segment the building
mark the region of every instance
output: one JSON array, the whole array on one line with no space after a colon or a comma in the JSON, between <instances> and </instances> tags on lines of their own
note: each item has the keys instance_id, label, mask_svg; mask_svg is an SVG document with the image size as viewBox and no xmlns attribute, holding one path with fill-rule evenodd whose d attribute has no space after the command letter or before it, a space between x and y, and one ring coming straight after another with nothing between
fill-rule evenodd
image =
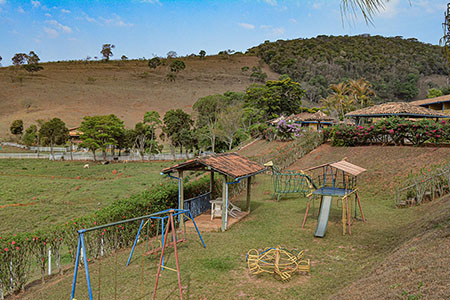
<instances>
[{"instance_id":1,"label":"building","mask_svg":"<svg viewBox=\"0 0 450 300\"><path fill-rule=\"evenodd\" d=\"M430 109L435 110L441 111L445 113L450 114L450 95L446 95L442 96L433 98L420 100L411 102L411 104Z\"/></svg>"}]
</instances>

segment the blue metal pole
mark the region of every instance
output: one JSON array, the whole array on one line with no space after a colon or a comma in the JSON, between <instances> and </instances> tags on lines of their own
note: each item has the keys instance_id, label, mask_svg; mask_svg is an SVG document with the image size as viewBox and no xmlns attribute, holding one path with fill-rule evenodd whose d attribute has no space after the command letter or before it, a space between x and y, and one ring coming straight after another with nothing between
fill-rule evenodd
<instances>
[{"instance_id":1,"label":"blue metal pole","mask_svg":"<svg viewBox=\"0 0 450 300\"><path fill-rule=\"evenodd\" d=\"M71 300L74 298L76 285L77 273L78 273L79 261L81 246L80 234L79 236L78 245L77 250L75 266L74 273L72 289L71 296Z\"/></svg>"},{"instance_id":2,"label":"blue metal pole","mask_svg":"<svg viewBox=\"0 0 450 300\"><path fill-rule=\"evenodd\" d=\"M190 211L186 211L188 212L191 219L194 225L199 236L204 247L205 249L206 247L206 246L198 229L198 228Z\"/></svg>"},{"instance_id":3,"label":"blue metal pole","mask_svg":"<svg viewBox=\"0 0 450 300\"><path fill-rule=\"evenodd\" d=\"M144 218L141 222L140 226L135 239L130 255L128 260L126 266L128 266L132 257L134 250L138 240L142 227L144 223Z\"/></svg>"},{"instance_id":4,"label":"blue metal pole","mask_svg":"<svg viewBox=\"0 0 450 300\"><path fill-rule=\"evenodd\" d=\"M161 225L162 223L161 228L161 251L164 247L164 218L161 218ZM162 258L162 270L164 270L164 255Z\"/></svg>"},{"instance_id":5,"label":"blue metal pole","mask_svg":"<svg viewBox=\"0 0 450 300\"><path fill-rule=\"evenodd\" d=\"M90 279L89 271L88 266L88 262L87 257L85 244L84 239L84 233L81 233L80 236L81 244L83 252L83 256L84 260L85 269L87 284L89 295L89 300L93 300L91 284Z\"/></svg>"}]
</instances>

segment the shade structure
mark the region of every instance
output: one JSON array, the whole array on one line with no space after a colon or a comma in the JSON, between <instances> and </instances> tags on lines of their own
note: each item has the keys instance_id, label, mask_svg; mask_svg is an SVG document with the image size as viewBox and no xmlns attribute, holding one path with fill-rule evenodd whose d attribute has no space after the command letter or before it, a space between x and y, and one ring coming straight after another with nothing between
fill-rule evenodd
<instances>
[{"instance_id":1,"label":"shade structure","mask_svg":"<svg viewBox=\"0 0 450 300\"><path fill-rule=\"evenodd\" d=\"M234 184L238 183L243 179L247 179L247 211L250 212L250 197L251 177L260 173L266 170L266 167L262 165L236 153L222 153L220 154L216 154L198 157L162 170L160 174L166 174L179 181L179 209L183 209L184 201L183 172L186 171L202 171L211 173L210 188L211 195L214 188L214 173L218 173L223 176L222 199L222 231L227 230L229 198L228 188L230 184ZM170 174L176 172L178 173L178 177L175 177Z\"/></svg>"}]
</instances>

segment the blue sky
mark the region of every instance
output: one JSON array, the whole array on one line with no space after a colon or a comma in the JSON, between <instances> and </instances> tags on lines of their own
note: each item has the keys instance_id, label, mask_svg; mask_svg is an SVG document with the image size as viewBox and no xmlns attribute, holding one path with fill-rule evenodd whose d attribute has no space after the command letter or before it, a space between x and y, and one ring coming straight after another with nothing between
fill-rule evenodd
<instances>
[{"instance_id":1,"label":"blue sky","mask_svg":"<svg viewBox=\"0 0 450 300\"><path fill-rule=\"evenodd\" d=\"M3 58L2 65L10 65L12 56L16 53L34 51L39 55L42 61L52 61L101 56L99 52L103 43L111 43L116 45L113 58L120 58L123 54L131 58L165 56L170 49L181 55L196 53L203 49L209 54L214 54L222 50L230 49L238 51L244 51L267 40L306 38L323 34L328 35L354 35L364 33L375 35L414 37L424 42L438 45L442 32L443 15L446 7L447 0L390 0L384 9L375 16L372 25L367 25L360 15L353 21L347 20L342 22L340 7L340 0L299 0L295 1L269 0L221 0L217 1L199 0L184 1L170 0L105 0L101 1L69 0L53 1L47 0L0 0L0 54Z\"/></svg>"}]
</instances>

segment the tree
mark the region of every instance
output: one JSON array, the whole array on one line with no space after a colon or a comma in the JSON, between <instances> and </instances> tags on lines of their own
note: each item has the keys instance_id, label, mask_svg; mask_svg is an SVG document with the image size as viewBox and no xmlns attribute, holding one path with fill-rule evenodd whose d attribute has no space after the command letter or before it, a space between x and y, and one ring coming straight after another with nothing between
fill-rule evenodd
<instances>
[{"instance_id":1,"label":"tree","mask_svg":"<svg viewBox=\"0 0 450 300\"><path fill-rule=\"evenodd\" d=\"M353 109L354 99L349 97L350 91L350 85L346 82L342 82L337 84L331 84L329 88L332 92L327 98L320 101L327 107L329 111L335 111L340 119L342 120L345 114Z\"/></svg>"},{"instance_id":2,"label":"tree","mask_svg":"<svg viewBox=\"0 0 450 300\"><path fill-rule=\"evenodd\" d=\"M111 44L103 44L102 46L102 50L100 52L103 56L103 58L107 61L109 61L110 57L112 57L113 56L112 49L116 48L115 47L115 45Z\"/></svg>"},{"instance_id":3,"label":"tree","mask_svg":"<svg viewBox=\"0 0 450 300\"><path fill-rule=\"evenodd\" d=\"M200 50L199 55L202 60L206 55L206 51L204 50Z\"/></svg>"},{"instance_id":4,"label":"tree","mask_svg":"<svg viewBox=\"0 0 450 300\"><path fill-rule=\"evenodd\" d=\"M37 144L37 139L38 135L37 134L38 130L36 125L32 124L25 130L25 134L23 135L22 140L25 145L30 146Z\"/></svg>"},{"instance_id":5,"label":"tree","mask_svg":"<svg viewBox=\"0 0 450 300\"><path fill-rule=\"evenodd\" d=\"M241 127L241 121L243 113L242 106L236 105L234 106L228 106L223 110L221 112L218 117L218 126L217 133L227 144L230 151L232 148L236 133L238 132Z\"/></svg>"},{"instance_id":6,"label":"tree","mask_svg":"<svg viewBox=\"0 0 450 300\"><path fill-rule=\"evenodd\" d=\"M14 135L21 135L23 132L24 125L23 124L23 120L22 120L18 119L20 120L15 120L11 123L10 128L10 132Z\"/></svg>"},{"instance_id":7,"label":"tree","mask_svg":"<svg viewBox=\"0 0 450 300\"><path fill-rule=\"evenodd\" d=\"M215 148L217 132L217 119L218 115L223 108L227 105L227 98L222 95L211 95L199 99L194 103L193 108L197 113L197 128L206 128L200 131L199 134L206 137L210 140L211 150L213 152L215 152Z\"/></svg>"},{"instance_id":8,"label":"tree","mask_svg":"<svg viewBox=\"0 0 450 300\"><path fill-rule=\"evenodd\" d=\"M362 77L361 79L355 80L350 80L349 79L348 84L350 91L350 95L354 100L355 103L361 108L367 107L368 106L373 105L371 98L375 96L375 92L372 88L372 84L364 79Z\"/></svg>"},{"instance_id":9,"label":"tree","mask_svg":"<svg viewBox=\"0 0 450 300\"><path fill-rule=\"evenodd\" d=\"M1 55L0 58L0 65L1 67L1 62L3 58L2 57Z\"/></svg>"},{"instance_id":10,"label":"tree","mask_svg":"<svg viewBox=\"0 0 450 300\"><path fill-rule=\"evenodd\" d=\"M167 111L163 118L164 124L162 128L163 133L171 142L171 147L180 147L180 153L184 152L183 151L183 146L184 144L183 135L179 133L184 129L190 130L194 122L189 114L180 109L174 109Z\"/></svg>"},{"instance_id":11,"label":"tree","mask_svg":"<svg viewBox=\"0 0 450 300\"><path fill-rule=\"evenodd\" d=\"M22 65L26 62L27 56L25 53L17 53L13 56L12 61L13 65L16 65L14 66L18 67Z\"/></svg>"},{"instance_id":12,"label":"tree","mask_svg":"<svg viewBox=\"0 0 450 300\"><path fill-rule=\"evenodd\" d=\"M42 144L46 145L50 145L51 150L51 154L53 157L53 147L56 145L60 145L65 144L69 137L69 131L65 124L60 118L54 118L49 121L45 122L41 127L39 131L40 141L41 139Z\"/></svg>"},{"instance_id":13,"label":"tree","mask_svg":"<svg viewBox=\"0 0 450 300\"><path fill-rule=\"evenodd\" d=\"M278 81L267 81L265 85L255 84L246 89L245 103L245 107L252 107L258 110L258 115L261 115L264 121L278 117L281 115L289 115L298 113L301 105L301 99L305 92L301 87L299 83L294 81L287 77L286 79Z\"/></svg>"},{"instance_id":14,"label":"tree","mask_svg":"<svg viewBox=\"0 0 450 300\"><path fill-rule=\"evenodd\" d=\"M161 62L160 58L156 57L155 57L151 59L150 59L148 63L149 68L155 69L156 68L161 64Z\"/></svg>"},{"instance_id":15,"label":"tree","mask_svg":"<svg viewBox=\"0 0 450 300\"><path fill-rule=\"evenodd\" d=\"M162 146L159 145L156 140L156 130L160 127L162 123L159 113L155 111L150 111L145 113L143 122L138 122L135 126L135 145L139 152L141 156L142 160L144 160L144 154L147 153L153 154L158 153L162 150Z\"/></svg>"},{"instance_id":16,"label":"tree","mask_svg":"<svg viewBox=\"0 0 450 300\"><path fill-rule=\"evenodd\" d=\"M170 71L173 72L178 73L180 71L185 69L185 67L186 67L184 62L180 60L174 60L170 65Z\"/></svg>"},{"instance_id":17,"label":"tree","mask_svg":"<svg viewBox=\"0 0 450 300\"><path fill-rule=\"evenodd\" d=\"M121 58L122 61L127 61L128 59L129 58L125 55L122 55Z\"/></svg>"},{"instance_id":18,"label":"tree","mask_svg":"<svg viewBox=\"0 0 450 300\"><path fill-rule=\"evenodd\" d=\"M99 149L102 150L104 160L106 160L106 151L108 147L114 147L118 146L118 142L123 134L124 130L123 121L113 114L109 115L97 116L85 116L79 130L84 133L80 137L82 141L81 146L87 148L93 152L94 160L96 160L96 156L95 151Z\"/></svg>"},{"instance_id":19,"label":"tree","mask_svg":"<svg viewBox=\"0 0 450 300\"><path fill-rule=\"evenodd\" d=\"M434 88L430 88L432 89L429 89L427 94L427 98L433 98L443 96L444 94L442 90Z\"/></svg>"},{"instance_id":20,"label":"tree","mask_svg":"<svg viewBox=\"0 0 450 300\"><path fill-rule=\"evenodd\" d=\"M167 58L175 58L177 57L177 53L174 51L169 51L167 54Z\"/></svg>"}]
</instances>

